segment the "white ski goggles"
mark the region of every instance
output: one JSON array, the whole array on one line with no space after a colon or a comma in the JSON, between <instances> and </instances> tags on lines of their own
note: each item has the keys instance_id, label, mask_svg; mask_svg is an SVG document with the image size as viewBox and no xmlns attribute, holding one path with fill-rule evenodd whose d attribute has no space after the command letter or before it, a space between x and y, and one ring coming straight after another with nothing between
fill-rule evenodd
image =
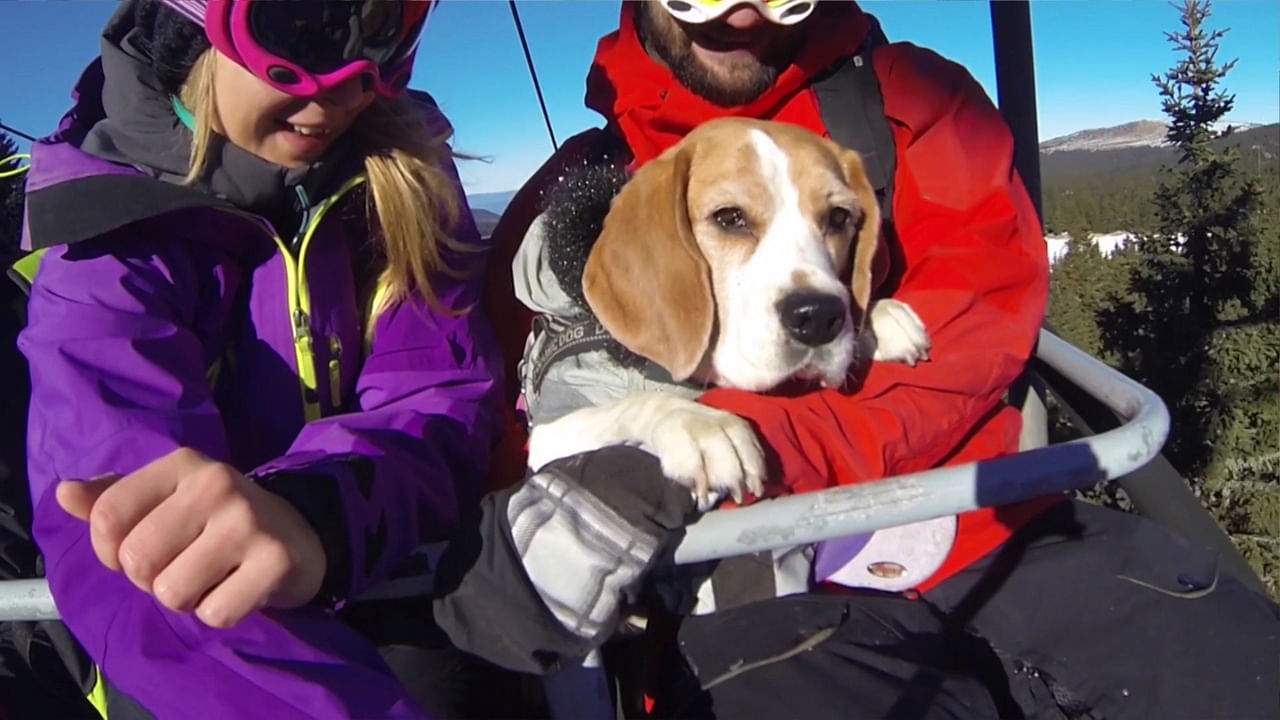
<instances>
[{"instance_id":1,"label":"white ski goggles","mask_svg":"<svg viewBox=\"0 0 1280 720\"><path fill-rule=\"evenodd\" d=\"M745 4L752 6L771 22L781 25L793 25L806 19L816 7L816 0L660 0L661 4L673 17L684 22L698 24L713 21L724 15L731 9Z\"/></svg>"}]
</instances>

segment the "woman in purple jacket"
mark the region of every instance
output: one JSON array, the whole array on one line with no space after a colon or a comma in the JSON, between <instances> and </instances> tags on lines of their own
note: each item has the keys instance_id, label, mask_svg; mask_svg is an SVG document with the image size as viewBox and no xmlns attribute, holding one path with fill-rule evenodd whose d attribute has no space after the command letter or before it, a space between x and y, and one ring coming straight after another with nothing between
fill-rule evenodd
<instances>
[{"instance_id":1,"label":"woman in purple jacket","mask_svg":"<svg viewBox=\"0 0 1280 720\"><path fill-rule=\"evenodd\" d=\"M44 253L31 290L28 326L19 339L33 376L28 451L35 531L58 610L110 683L158 717L420 717L422 712L365 638L335 618L333 610L401 567L416 546L456 531L461 513L478 504L500 418L500 359L487 321L477 310L481 240L467 210L446 140L450 127L428 98L403 93L430 2L127 1L104 30L100 57L84 72L59 131L33 147L24 243Z\"/></svg>"}]
</instances>

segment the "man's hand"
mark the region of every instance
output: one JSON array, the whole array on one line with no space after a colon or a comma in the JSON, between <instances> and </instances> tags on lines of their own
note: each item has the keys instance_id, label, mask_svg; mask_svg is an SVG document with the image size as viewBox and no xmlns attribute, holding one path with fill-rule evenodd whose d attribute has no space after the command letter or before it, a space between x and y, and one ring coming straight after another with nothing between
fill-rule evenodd
<instances>
[{"instance_id":1,"label":"man's hand","mask_svg":"<svg viewBox=\"0 0 1280 720\"><path fill-rule=\"evenodd\" d=\"M57 501L68 513L89 523L93 548L101 562L111 569L124 572L132 582L174 611L193 612L207 625L224 629L235 625L252 612L264 607L289 608L307 604L321 588L327 561L317 533L288 501L256 485L233 467L213 460L192 449L181 448L126 476L113 475L88 481L63 481L56 490Z\"/></svg>"}]
</instances>

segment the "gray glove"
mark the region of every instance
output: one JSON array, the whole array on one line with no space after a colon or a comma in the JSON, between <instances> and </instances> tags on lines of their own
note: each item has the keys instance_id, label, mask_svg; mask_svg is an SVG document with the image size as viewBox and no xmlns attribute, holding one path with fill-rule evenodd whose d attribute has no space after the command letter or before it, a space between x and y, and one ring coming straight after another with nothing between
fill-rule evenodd
<instances>
[{"instance_id":1,"label":"gray glove","mask_svg":"<svg viewBox=\"0 0 1280 720\"><path fill-rule=\"evenodd\" d=\"M439 566L433 612L455 645L513 670L548 673L567 660L577 662L612 636L624 608L636 603L647 572L683 536L683 528L697 516L689 490L663 477L657 457L635 448L616 446L555 461L517 486L485 497L478 514L450 544Z\"/></svg>"}]
</instances>

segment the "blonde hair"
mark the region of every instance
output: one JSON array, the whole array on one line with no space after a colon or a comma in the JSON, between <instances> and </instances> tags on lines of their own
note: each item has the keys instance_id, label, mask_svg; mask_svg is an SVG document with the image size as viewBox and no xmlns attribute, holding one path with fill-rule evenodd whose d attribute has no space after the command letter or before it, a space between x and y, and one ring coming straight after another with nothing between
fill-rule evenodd
<instances>
[{"instance_id":1,"label":"blonde hair","mask_svg":"<svg viewBox=\"0 0 1280 720\"><path fill-rule=\"evenodd\" d=\"M200 55L196 60L180 92L181 103L191 112L195 123L194 134L190 151L189 171L185 178L185 183L190 184L196 181L205 171L208 161L209 148L213 136L216 113L214 98L214 84L213 77L216 52L210 49Z\"/></svg>"},{"instance_id":2,"label":"blonde hair","mask_svg":"<svg viewBox=\"0 0 1280 720\"><path fill-rule=\"evenodd\" d=\"M370 310L375 315L417 289L433 309L442 310L429 282L430 274L440 272L457 278L461 274L448 267L441 248L471 252L478 249L453 239L448 232L458 220L459 212L455 185L439 167L454 156L447 144L448 135L431 137L422 114L406 96L392 100L378 97L361 115L347 132L353 133L354 148L362 155L367 177L371 233L380 238L383 268L374 297L378 305ZM192 114L195 126L190 152L190 169L185 180L190 185L207 170L216 117L213 76L217 53L210 48L196 60L179 97Z\"/></svg>"}]
</instances>

